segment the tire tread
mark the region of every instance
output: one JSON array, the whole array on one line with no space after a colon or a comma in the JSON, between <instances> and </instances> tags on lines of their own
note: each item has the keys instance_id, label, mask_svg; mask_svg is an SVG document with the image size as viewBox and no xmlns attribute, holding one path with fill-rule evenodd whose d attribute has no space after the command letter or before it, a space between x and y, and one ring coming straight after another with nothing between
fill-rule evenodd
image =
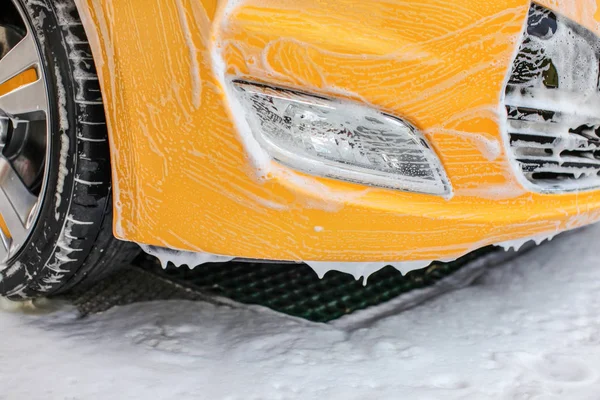
<instances>
[{"instance_id":1,"label":"tire tread","mask_svg":"<svg viewBox=\"0 0 600 400\"><path fill-rule=\"evenodd\" d=\"M64 52L67 56L72 95L70 99L75 115L75 132L70 134L70 140L74 140L74 163L72 185L64 192L68 195L69 209L50 256L45 261L33 262L23 268L18 262L14 265L20 268L19 277L12 286L2 286L3 295L14 299L56 295L77 287L86 287L107 276L123 265L129 263L140 252L137 245L115 239L112 233L112 217L110 153L106 123L100 88L95 66L91 57L91 50L73 0L43 0L49 12L55 12L58 28L62 33ZM48 247L44 244L41 253Z\"/></svg>"}]
</instances>

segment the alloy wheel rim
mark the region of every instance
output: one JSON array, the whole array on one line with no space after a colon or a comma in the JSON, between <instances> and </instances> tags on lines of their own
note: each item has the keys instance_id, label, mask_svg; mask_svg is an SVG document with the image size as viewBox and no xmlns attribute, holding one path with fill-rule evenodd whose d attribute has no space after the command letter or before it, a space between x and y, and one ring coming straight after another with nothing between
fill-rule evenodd
<instances>
[{"instance_id":1,"label":"alloy wheel rim","mask_svg":"<svg viewBox=\"0 0 600 400\"><path fill-rule=\"evenodd\" d=\"M46 80L42 66L40 51L30 22L16 1L9 1L4 7L14 7L16 20L0 26L0 217L0 263L5 263L19 253L32 233L40 213L41 205L46 190L49 155L49 106Z\"/></svg>"}]
</instances>

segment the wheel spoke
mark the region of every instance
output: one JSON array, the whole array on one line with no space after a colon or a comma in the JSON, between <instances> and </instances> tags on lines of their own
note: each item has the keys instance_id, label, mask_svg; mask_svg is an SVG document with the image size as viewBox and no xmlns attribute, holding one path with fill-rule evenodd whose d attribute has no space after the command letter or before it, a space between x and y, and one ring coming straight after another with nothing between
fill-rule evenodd
<instances>
[{"instance_id":1,"label":"wheel spoke","mask_svg":"<svg viewBox=\"0 0 600 400\"><path fill-rule=\"evenodd\" d=\"M50 121L47 84L42 68L42 57L44 52L40 50L36 36L22 7L22 2L9 0L7 4L11 4L15 7L6 14L11 16L0 28L0 42L2 49L0 53L0 266L20 251L27 241L30 234L36 227L40 212L39 208L46 193L50 154L48 145ZM17 20L20 14L22 21Z\"/></svg>"},{"instance_id":2,"label":"wheel spoke","mask_svg":"<svg viewBox=\"0 0 600 400\"><path fill-rule=\"evenodd\" d=\"M1 109L13 115L17 115L35 111L46 111L46 90L43 80L39 79L37 81L20 87L0 97L0 109Z\"/></svg>"},{"instance_id":3,"label":"wheel spoke","mask_svg":"<svg viewBox=\"0 0 600 400\"><path fill-rule=\"evenodd\" d=\"M13 244L21 245L25 241L27 234L26 222L31 211L37 202L38 198L31 194L15 171L12 166L3 156L0 160L0 211L10 234Z\"/></svg>"},{"instance_id":4,"label":"wheel spoke","mask_svg":"<svg viewBox=\"0 0 600 400\"><path fill-rule=\"evenodd\" d=\"M1 227L0 232L0 263L4 262L8 257L10 253L11 246L12 240L8 234L8 229L3 219L0 222Z\"/></svg>"},{"instance_id":5,"label":"wheel spoke","mask_svg":"<svg viewBox=\"0 0 600 400\"><path fill-rule=\"evenodd\" d=\"M32 37L28 34L0 60L0 84L5 82L11 78L26 70L39 62L35 43Z\"/></svg>"}]
</instances>

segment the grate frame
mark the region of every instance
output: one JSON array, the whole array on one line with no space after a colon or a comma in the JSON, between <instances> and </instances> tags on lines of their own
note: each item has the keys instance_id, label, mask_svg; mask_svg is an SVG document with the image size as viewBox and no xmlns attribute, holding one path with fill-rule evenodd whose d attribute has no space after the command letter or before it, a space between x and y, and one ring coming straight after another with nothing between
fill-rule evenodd
<instances>
[{"instance_id":1,"label":"grate frame","mask_svg":"<svg viewBox=\"0 0 600 400\"><path fill-rule=\"evenodd\" d=\"M320 323L330 322L351 313L384 303L414 291L430 287L486 256L493 256L496 263L512 258L517 252L507 252L497 247L489 246L468 254L452 262L444 263L436 262L425 268L412 271L404 275L391 266L387 266L369 277L367 285L363 285L363 278L356 280L352 275L336 271L328 271L321 280L308 265L299 263L267 263L236 261L225 263L208 263L197 266L191 269L184 266L176 267L170 263L164 270L157 260L149 256L144 256L144 260L139 262L145 270L183 287L210 297L225 298L248 305L260 305L285 314Z\"/></svg>"}]
</instances>

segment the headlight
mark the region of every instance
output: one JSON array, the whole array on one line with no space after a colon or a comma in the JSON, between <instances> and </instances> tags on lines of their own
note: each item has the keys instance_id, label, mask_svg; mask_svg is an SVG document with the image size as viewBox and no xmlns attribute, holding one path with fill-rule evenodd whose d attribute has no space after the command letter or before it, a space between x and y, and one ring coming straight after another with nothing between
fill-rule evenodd
<instances>
[{"instance_id":1,"label":"headlight","mask_svg":"<svg viewBox=\"0 0 600 400\"><path fill-rule=\"evenodd\" d=\"M254 137L275 160L292 168L314 175L339 179L368 185L445 196L451 195L451 188L438 158L426 141L416 130L406 122L368 107L349 102L329 99L289 90L239 81L233 81L235 92L239 98Z\"/></svg>"}]
</instances>

